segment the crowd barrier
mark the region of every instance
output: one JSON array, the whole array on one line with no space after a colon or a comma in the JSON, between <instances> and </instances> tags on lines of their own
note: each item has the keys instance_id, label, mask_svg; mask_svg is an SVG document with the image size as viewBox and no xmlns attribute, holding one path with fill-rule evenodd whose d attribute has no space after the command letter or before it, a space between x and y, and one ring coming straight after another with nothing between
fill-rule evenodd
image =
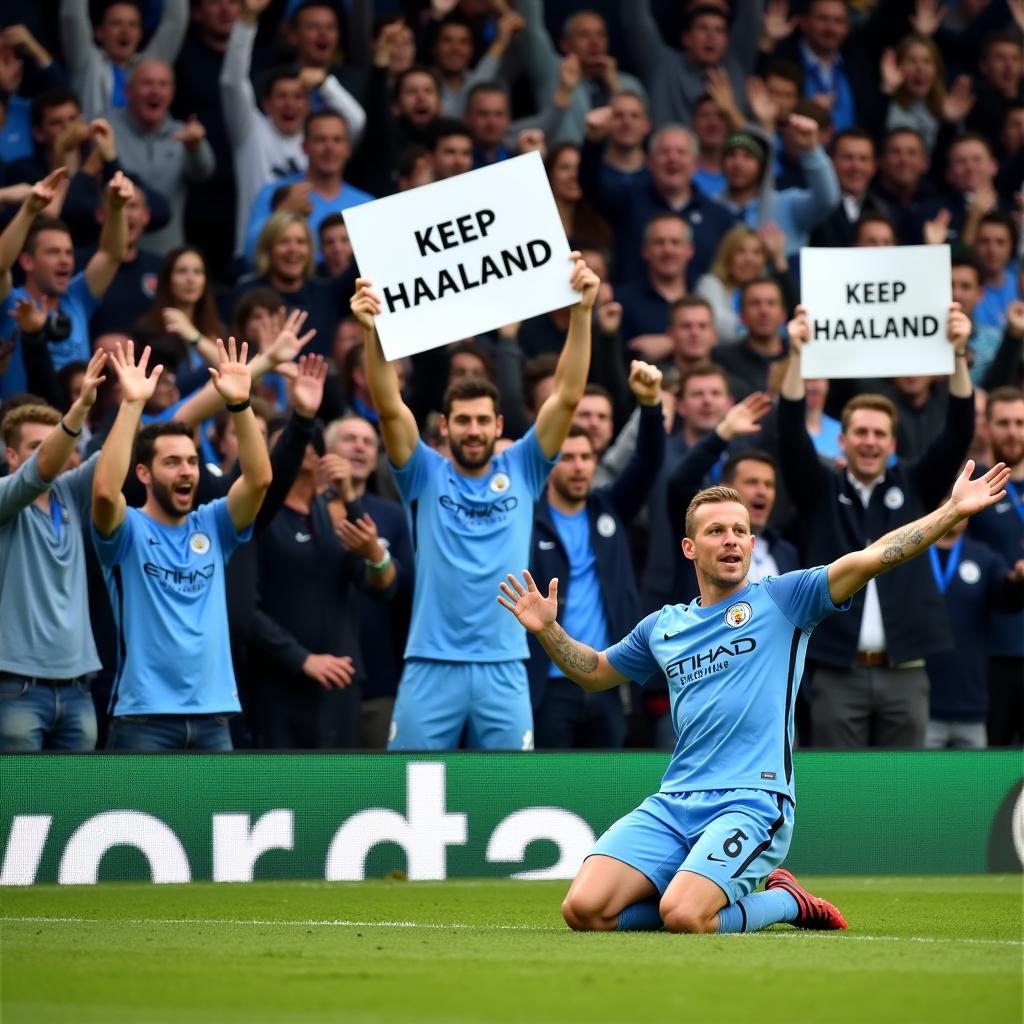
<instances>
[{"instance_id":1,"label":"crowd barrier","mask_svg":"<svg viewBox=\"0 0 1024 1024\"><path fill-rule=\"evenodd\" d=\"M0 848L3 852L0 885L83 884L119 880L166 882L290 879L360 880L398 873L412 879L475 877L554 879L571 878L597 835L657 788L667 755L653 752L507 754L464 752L414 755L377 753L250 753L195 755L0 755ZM1024 858L1024 752L797 752L795 763L798 792L796 827L787 865L797 872L857 874L1020 872Z\"/></svg>"}]
</instances>

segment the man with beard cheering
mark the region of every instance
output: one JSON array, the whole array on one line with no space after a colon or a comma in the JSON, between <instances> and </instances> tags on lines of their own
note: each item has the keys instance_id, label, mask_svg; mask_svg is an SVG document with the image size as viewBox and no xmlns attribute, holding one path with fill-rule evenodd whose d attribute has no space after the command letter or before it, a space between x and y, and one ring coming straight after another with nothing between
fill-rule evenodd
<instances>
[{"instance_id":1,"label":"man with beard cheering","mask_svg":"<svg viewBox=\"0 0 1024 1024\"><path fill-rule=\"evenodd\" d=\"M534 503L542 494L585 388L591 352L591 314L600 281L577 253L573 253L572 285L581 298L572 308L568 334L558 362L553 393L542 406L533 427L519 441L497 456L492 453L503 426L497 389L487 381L471 377L451 384L443 398L441 426L453 456L447 460L421 441L414 416L401 397L396 370L385 360L373 320L382 305L369 280L359 280L351 308L364 328L366 371L385 446L409 520L415 548L415 586L409 639L390 730L389 749L457 749L465 731L466 746L489 749L533 749L532 713L525 664L528 652L525 636L514 623L494 614L491 592L507 565L528 565Z\"/></svg>"},{"instance_id":2,"label":"man with beard cheering","mask_svg":"<svg viewBox=\"0 0 1024 1024\"><path fill-rule=\"evenodd\" d=\"M144 406L154 392L163 367L147 372L150 351L147 347L136 365L132 341L110 357L121 387L121 407L99 457L92 492L92 535L109 591L118 633L118 664L110 705L109 748L139 750L203 749L231 750L228 716L240 709L231 658L225 598L224 566L234 549L247 539L271 481L270 457L250 406L251 377L244 342L238 354L231 338L227 351L219 340L220 370L210 369L215 387L232 414L237 434L241 474L224 497L192 509L199 474L198 457L190 426L174 422L151 424L134 437ZM147 490L142 509L127 508L122 491L135 440L136 474Z\"/></svg>"}]
</instances>

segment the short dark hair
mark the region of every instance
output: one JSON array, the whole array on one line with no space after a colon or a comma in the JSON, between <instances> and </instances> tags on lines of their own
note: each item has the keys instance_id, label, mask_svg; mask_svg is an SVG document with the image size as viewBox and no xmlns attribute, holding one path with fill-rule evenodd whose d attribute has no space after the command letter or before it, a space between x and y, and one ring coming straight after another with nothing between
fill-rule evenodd
<instances>
[{"instance_id":1,"label":"short dark hair","mask_svg":"<svg viewBox=\"0 0 1024 1024\"><path fill-rule=\"evenodd\" d=\"M432 80L439 95L441 92L441 85L439 77L433 69L421 64L414 64L397 75L393 87L393 96L396 101L400 94L405 81L410 76L416 74L425 75Z\"/></svg>"},{"instance_id":2,"label":"short dark hair","mask_svg":"<svg viewBox=\"0 0 1024 1024\"><path fill-rule=\"evenodd\" d=\"M1001 403L1024 401L1024 389L1009 385L1004 385L994 389L988 394L986 402L986 418L990 419L992 415L992 410L996 404Z\"/></svg>"},{"instance_id":3,"label":"short dark hair","mask_svg":"<svg viewBox=\"0 0 1024 1024\"><path fill-rule=\"evenodd\" d=\"M703 2L698 2L691 7L685 14L683 22L683 32L689 32L697 18L704 16L715 16L721 18L728 27L729 21L728 16L723 9L715 4Z\"/></svg>"},{"instance_id":4,"label":"short dark hair","mask_svg":"<svg viewBox=\"0 0 1024 1024\"><path fill-rule=\"evenodd\" d=\"M507 102L509 98L507 89L501 83L494 81L479 82L470 89L466 100L466 110L470 107L475 96L487 93L503 95Z\"/></svg>"},{"instance_id":5,"label":"short dark hair","mask_svg":"<svg viewBox=\"0 0 1024 1024\"><path fill-rule=\"evenodd\" d=\"M951 252L951 270L960 267L967 267L974 271L976 277L979 284L983 283L984 277L984 271L979 261L974 253L961 247L954 247Z\"/></svg>"},{"instance_id":6,"label":"short dark hair","mask_svg":"<svg viewBox=\"0 0 1024 1024\"><path fill-rule=\"evenodd\" d=\"M483 367L486 377L492 381L494 380L494 367L492 358L484 346L474 340L464 340L452 346L448 351L448 361L449 369L455 356L462 354L466 354L479 360Z\"/></svg>"},{"instance_id":7,"label":"short dark hair","mask_svg":"<svg viewBox=\"0 0 1024 1024\"><path fill-rule=\"evenodd\" d=\"M443 117L437 119L430 127L428 136L431 149L436 150L437 146L443 139L455 136L465 137L472 142L473 136L467 125L463 121L452 118Z\"/></svg>"},{"instance_id":8,"label":"short dark hair","mask_svg":"<svg viewBox=\"0 0 1024 1024\"><path fill-rule=\"evenodd\" d=\"M64 221L58 218L46 215L39 215L34 219L27 235L23 251L33 255L38 242L38 236L45 231L58 231L71 236L70 228Z\"/></svg>"},{"instance_id":9,"label":"short dark hair","mask_svg":"<svg viewBox=\"0 0 1024 1024\"><path fill-rule=\"evenodd\" d=\"M740 288L740 297L739 301L741 311L745 305L748 292L753 288L767 284L775 288L781 303L785 308L785 298L782 286L779 281L775 278L766 275L753 278L753 279L744 283Z\"/></svg>"},{"instance_id":10,"label":"short dark hair","mask_svg":"<svg viewBox=\"0 0 1024 1024\"><path fill-rule=\"evenodd\" d=\"M557 354L548 352L538 355L527 361L523 368L523 390L524 402L528 409L536 412L536 391L542 381L555 375L558 361Z\"/></svg>"},{"instance_id":11,"label":"short dark hair","mask_svg":"<svg viewBox=\"0 0 1024 1024\"><path fill-rule=\"evenodd\" d=\"M495 415L500 414L500 394L496 385L487 378L475 377L466 377L455 381L448 385L444 393L441 411L446 418L450 416L453 403L457 401L467 401L479 398L490 398L493 404Z\"/></svg>"},{"instance_id":12,"label":"short dark hair","mask_svg":"<svg viewBox=\"0 0 1024 1024\"><path fill-rule=\"evenodd\" d=\"M302 0L302 2L294 9L289 17L289 23L292 28L297 27L300 16L307 10L323 8L329 10L334 16L340 27L340 22L336 5L328 0Z\"/></svg>"},{"instance_id":13,"label":"short dark hair","mask_svg":"<svg viewBox=\"0 0 1024 1024\"><path fill-rule=\"evenodd\" d=\"M736 452L729 457L722 468L721 477L722 484L731 485L738 474L738 468L741 463L747 461L755 461L770 466L777 474L777 462L772 454L762 449L752 449Z\"/></svg>"},{"instance_id":14,"label":"short dark hair","mask_svg":"<svg viewBox=\"0 0 1024 1024\"><path fill-rule=\"evenodd\" d=\"M349 126L347 118L340 112L332 108L325 107L319 110L315 110L308 114L304 122L303 133L304 140L308 138L310 126L318 120L331 119L340 120L345 126L347 134L349 131Z\"/></svg>"},{"instance_id":15,"label":"short dark hair","mask_svg":"<svg viewBox=\"0 0 1024 1024\"><path fill-rule=\"evenodd\" d=\"M37 129L41 126L47 111L69 103L81 110L81 104L75 93L68 89L62 88L54 88L38 94L32 99L30 109L30 118L32 127Z\"/></svg>"},{"instance_id":16,"label":"short dark hair","mask_svg":"<svg viewBox=\"0 0 1024 1024\"><path fill-rule=\"evenodd\" d=\"M884 151L892 140L897 137L903 135L910 135L915 138L924 152L928 153L928 147L921 132L916 129L909 126L900 126L889 129L882 136L881 150Z\"/></svg>"},{"instance_id":17,"label":"short dark hair","mask_svg":"<svg viewBox=\"0 0 1024 1024\"><path fill-rule=\"evenodd\" d=\"M797 87L798 95L803 93L803 72L800 66L790 60L774 60L766 67L762 77L766 80L770 77L780 78L791 83Z\"/></svg>"},{"instance_id":18,"label":"short dark hair","mask_svg":"<svg viewBox=\"0 0 1024 1024\"><path fill-rule=\"evenodd\" d=\"M334 212L329 214L321 220L318 226L318 238L322 241L326 231L334 227L341 226L346 226L343 213L338 212Z\"/></svg>"},{"instance_id":19,"label":"short dark hair","mask_svg":"<svg viewBox=\"0 0 1024 1024\"><path fill-rule=\"evenodd\" d=\"M263 79L261 94L261 98L268 98L272 93L275 86L279 81L286 80L290 81L299 79L299 68L295 65L280 65L267 72Z\"/></svg>"},{"instance_id":20,"label":"short dark hair","mask_svg":"<svg viewBox=\"0 0 1024 1024\"><path fill-rule=\"evenodd\" d=\"M856 126L852 126L836 133L831 140L828 147L828 155L834 156L840 143L845 140L865 141L869 143L872 151L872 155L875 155L876 149L874 137L868 131Z\"/></svg>"},{"instance_id":21,"label":"short dark hair","mask_svg":"<svg viewBox=\"0 0 1024 1024\"><path fill-rule=\"evenodd\" d=\"M994 159L995 153L993 145L990 139L985 135L979 132L970 131L959 134L950 142L947 153L947 161L953 149L958 146L966 142L977 142L984 146L989 156Z\"/></svg>"},{"instance_id":22,"label":"short dark hair","mask_svg":"<svg viewBox=\"0 0 1024 1024\"><path fill-rule=\"evenodd\" d=\"M611 394L607 388L596 382L588 382L585 386L583 393L584 397L593 396L598 396L606 399L614 408L614 402Z\"/></svg>"},{"instance_id":23,"label":"short dark hair","mask_svg":"<svg viewBox=\"0 0 1024 1024\"><path fill-rule=\"evenodd\" d=\"M892 231L894 240L899 243L900 239L896 225L892 218L882 212L866 210L862 213L855 226L855 239L859 239L861 226L871 223L882 223L887 225Z\"/></svg>"},{"instance_id":24,"label":"short dark hair","mask_svg":"<svg viewBox=\"0 0 1024 1024\"><path fill-rule=\"evenodd\" d=\"M474 25L470 20L457 9L450 12L446 15L437 23L435 31L435 39L442 29L451 25L464 28L470 33L472 38L475 34Z\"/></svg>"},{"instance_id":25,"label":"short dark hair","mask_svg":"<svg viewBox=\"0 0 1024 1024\"><path fill-rule=\"evenodd\" d=\"M1019 51L1021 48L1021 40L1016 32L1007 30L989 32L983 39L980 48L979 60L983 61L988 57L992 48L997 45L1004 44L1014 45Z\"/></svg>"},{"instance_id":26,"label":"short dark hair","mask_svg":"<svg viewBox=\"0 0 1024 1024\"><path fill-rule=\"evenodd\" d=\"M704 308L713 318L714 312L712 306L708 300L701 296L693 294L688 294L672 302L669 308L669 320L670 322L678 310L686 308Z\"/></svg>"},{"instance_id":27,"label":"short dark hair","mask_svg":"<svg viewBox=\"0 0 1024 1024\"><path fill-rule=\"evenodd\" d=\"M193 428L184 422L172 420L148 424L140 430L135 440L134 453L134 465L142 465L151 468L156 448L156 442L158 438L166 436L184 436L194 441Z\"/></svg>"},{"instance_id":28,"label":"short dark hair","mask_svg":"<svg viewBox=\"0 0 1024 1024\"><path fill-rule=\"evenodd\" d=\"M995 224L1003 227L1008 231L1011 244L1011 259L1017 250L1018 232L1011 215L1002 209L993 209L982 216L978 222L975 238L982 227Z\"/></svg>"},{"instance_id":29,"label":"short dark hair","mask_svg":"<svg viewBox=\"0 0 1024 1024\"><path fill-rule=\"evenodd\" d=\"M233 312L233 320L236 334L241 336L245 334L244 326L258 309L265 309L273 313L283 307L284 303L279 293L268 287L257 287L244 292L238 301Z\"/></svg>"},{"instance_id":30,"label":"short dark hair","mask_svg":"<svg viewBox=\"0 0 1024 1024\"><path fill-rule=\"evenodd\" d=\"M593 450L593 443L587 430L577 423L571 423L565 439L581 437L587 439Z\"/></svg>"},{"instance_id":31,"label":"short dark hair","mask_svg":"<svg viewBox=\"0 0 1024 1024\"><path fill-rule=\"evenodd\" d=\"M726 390L731 392L727 371L720 365L709 361L695 364L687 368L680 374L678 386L678 394L682 397L685 393L686 387L691 379L699 377L718 376L725 384Z\"/></svg>"}]
</instances>

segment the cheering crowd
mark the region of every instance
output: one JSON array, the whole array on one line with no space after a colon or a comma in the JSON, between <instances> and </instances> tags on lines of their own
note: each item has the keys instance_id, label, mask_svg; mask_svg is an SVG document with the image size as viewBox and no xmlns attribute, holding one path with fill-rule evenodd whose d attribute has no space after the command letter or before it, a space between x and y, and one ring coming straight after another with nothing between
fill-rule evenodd
<instances>
[{"instance_id":1,"label":"cheering crowd","mask_svg":"<svg viewBox=\"0 0 1024 1024\"><path fill-rule=\"evenodd\" d=\"M939 506L968 461L1012 468L1005 499L955 527L933 550L877 579L813 634L795 711L799 744L826 748L1007 746L1024 740L1024 299L1019 271L1024 178L1024 1L893 3L607 0L583 11L537 0L150 0L6 2L0 15L0 427L0 749L552 749L674 746L675 733L664 676L592 693L578 688L496 602L500 580L528 568L543 593L557 577L558 623L597 652L617 642L648 612L697 597L693 561L682 554L686 507L701 488L722 483L742 494L755 538L750 580L829 563ZM347 208L539 150L573 255L564 268L577 304L389 364L375 334L381 296L358 272L344 220ZM954 371L947 377L804 379L806 317L800 304L801 248L949 245L952 305L943 310ZM694 673L713 672L723 648L691 652Z\"/></svg>"}]
</instances>

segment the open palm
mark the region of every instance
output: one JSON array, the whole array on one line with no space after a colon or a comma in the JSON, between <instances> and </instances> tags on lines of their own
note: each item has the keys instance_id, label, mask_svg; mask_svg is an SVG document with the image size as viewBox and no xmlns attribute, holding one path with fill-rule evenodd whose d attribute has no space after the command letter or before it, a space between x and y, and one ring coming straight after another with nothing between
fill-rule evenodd
<instances>
[{"instance_id":1,"label":"open palm","mask_svg":"<svg viewBox=\"0 0 1024 1024\"><path fill-rule=\"evenodd\" d=\"M246 363L248 350L247 342L242 342L240 350L236 350L235 338L230 337L226 349L221 338L216 341L219 355L219 368L209 368L214 386L227 405L235 405L246 401L250 395L252 383L251 372Z\"/></svg>"},{"instance_id":2,"label":"open palm","mask_svg":"<svg viewBox=\"0 0 1024 1024\"><path fill-rule=\"evenodd\" d=\"M151 351L149 345L144 348L137 364L134 357L134 343L130 338L123 347L119 342L109 357L119 380L122 401L127 403L136 402L148 402L155 390L157 382L163 371L163 365L158 365L147 375L148 364Z\"/></svg>"},{"instance_id":3,"label":"open palm","mask_svg":"<svg viewBox=\"0 0 1024 1024\"><path fill-rule=\"evenodd\" d=\"M530 573L524 569L523 574L525 586L512 574L508 574L507 581L500 584L501 595L496 598L500 604L514 614L521 624L531 633L538 633L548 626L555 622L557 613L557 594L558 582L557 577L551 580L547 597L540 593Z\"/></svg>"},{"instance_id":4,"label":"open palm","mask_svg":"<svg viewBox=\"0 0 1024 1024\"><path fill-rule=\"evenodd\" d=\"M1001 501L1006 495L1004 487L1010 476L1011 470L1003 463L998 463L977 479L972 480L971 476L975 468L975 461L968 460L961 475L954 485L951 495L951 500L958 514L965 518Z\"/></svg>"}]
</instances>

